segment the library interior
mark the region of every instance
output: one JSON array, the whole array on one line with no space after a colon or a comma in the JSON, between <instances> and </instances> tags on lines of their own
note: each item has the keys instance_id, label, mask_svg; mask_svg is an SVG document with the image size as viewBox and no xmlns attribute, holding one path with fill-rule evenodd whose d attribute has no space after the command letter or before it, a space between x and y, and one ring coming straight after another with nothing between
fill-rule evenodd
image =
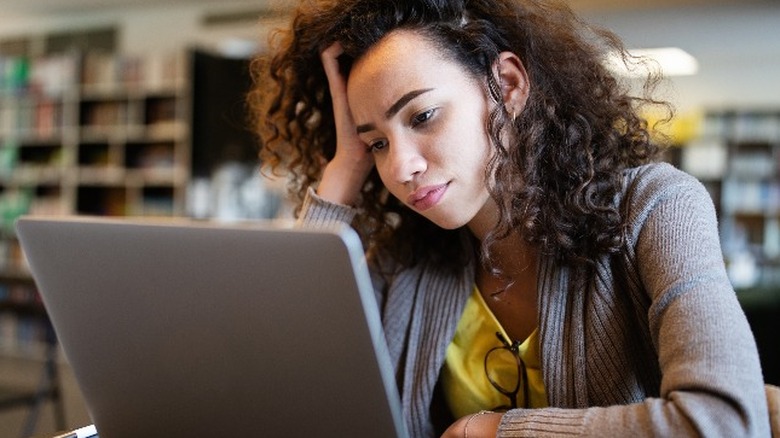
<instances>
[{"instance_id":1,"label":"library interior","mask_svg":"<svg viewBox=\"0 0 780 438\"><path fill-rule=\"evenodd\" d=\"M227 221L291 217L282 182L260 176L255 137L247 127L243 98L250 85L248 60L265 49L268 32L284 20L288 3L265 0L94 0L0 0L0 436L51 436L56 432L88 424L90 420L69 367L59 348L14 231L15 220L22 215L175 216ZM572 7L589 21L615 31L632 51L654 57L668 77L662 86L664 97L676 105L676 117L664 128L674 144L664 158L700 180L710 192L717 211L722 250L728 273L756 338L767 383L780 384L780 347L773 335L780 329L780 47L780 3L760 0L673 0L655 1L570 0Z\"/></svg>"}]
</instances>

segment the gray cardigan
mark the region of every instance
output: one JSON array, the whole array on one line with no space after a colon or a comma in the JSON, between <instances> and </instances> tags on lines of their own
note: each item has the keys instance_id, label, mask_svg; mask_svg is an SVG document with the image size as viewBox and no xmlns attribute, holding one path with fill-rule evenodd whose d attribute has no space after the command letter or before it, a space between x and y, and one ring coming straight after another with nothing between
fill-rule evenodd
<instances>
[{"instance_id":1,"label":"gray cardigan","mask_svg":"<svg viewBox=\"0 0 780 438\"><path fill-rule=\"evenodd\" d=\"M653 164L626 171L623 197L628 219L626 250L618 262L605 257L597 264L595 279L582 293L568 293L573 273L549 259L539 261L538 292L541 363L550 408L508 411L500 424L499 437L613 436L618 437L667 436L769 437L767 406L756 345L749 326L725 273L713 204L700 182L666 164ZM374 279L389 350L395 367L407 424L414 437L434 436L430 412L434 389L448 346L474 283L474 266L470 266L456 277L420 267L400 271L388 284L376 275ZM307 227L335 221L351 222L357 210L323 201L310 189L299 219Z\"/></svg>"}]
</instances>

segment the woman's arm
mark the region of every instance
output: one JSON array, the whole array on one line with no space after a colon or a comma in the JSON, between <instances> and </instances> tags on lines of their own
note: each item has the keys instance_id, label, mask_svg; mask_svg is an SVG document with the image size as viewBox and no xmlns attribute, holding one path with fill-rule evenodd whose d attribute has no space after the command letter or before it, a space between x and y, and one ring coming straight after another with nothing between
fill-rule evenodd
<instances>
[{"instance_id":1,"label":"woman's arm","mask_svg":"<svg viewBox=\"0 0 780 438\"><path fill-rule=\"evenodd\" d=\"M652 167L632 195L628 242L635 251L635 267L651 302L648 314L649 328L658 357L662 378L659 397L651 397L637 403L580 409L563 409L513 410L504 415L498 436L740 436L768 436L767 408L757 350L747 321L726 275L719 243L715 213L709 195L698 181L666 165ZM610 379L609 370L589 370L586 379ZM593 353L585 344L585 354Z\"/></svg>"},{"instance_id":2,"label":"woman's arm","mask_svg":"<svg viewBox=\"0 0 780 438\"><path fill-rule=\"evenodd\" d=\"M636 255L640 278L652 300L648 315L651 334L656 345L662 374L660 406L670 411L669 417L687 420L697 432L706 436L763 436L769 434L766 403L758 352L751 330L726 273L718 234L716 214L710 197L704 187L692 177L678 173L657 183L665 191L649 211L636 241Z\"/></svg>"}]
</instances>

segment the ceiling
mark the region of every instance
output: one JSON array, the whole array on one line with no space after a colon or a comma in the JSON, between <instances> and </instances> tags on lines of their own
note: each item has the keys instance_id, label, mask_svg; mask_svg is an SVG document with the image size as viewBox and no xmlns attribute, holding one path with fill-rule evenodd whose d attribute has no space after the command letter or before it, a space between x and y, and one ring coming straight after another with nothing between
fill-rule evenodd
<instances>
[{"instance_id":1,"label":"ceiling","mask_svg":"<svg viewBox=\"0 0 780 438\"><path fill-rule=\"evenodd\" d=\"M29 12L63 13L134 6L148 6L164 4L221 5L227 3L222 0L0 0L0 10L8 11ZM583 11L613 10L629 10L692 6L708 6L730 4L734 5L760 3L771 3L773 0L570 0L569 2L575 9ZM274 0L239 0L239 3L255 6L267 3Z\"/></svg>"}]
</instances>

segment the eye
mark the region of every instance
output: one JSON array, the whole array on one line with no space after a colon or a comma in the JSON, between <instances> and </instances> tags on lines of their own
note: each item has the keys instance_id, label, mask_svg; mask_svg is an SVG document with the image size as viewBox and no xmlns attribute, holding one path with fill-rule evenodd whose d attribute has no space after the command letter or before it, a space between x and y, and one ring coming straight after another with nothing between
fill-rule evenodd
<instances>
[{"instance_id":1,"label":"eye","mask_svg":"<svg viewBox=\"0 0 780 438\"><path fill-rule=\"evenodd\" d=\"M436 112L436 108L432 108L416 114L413 116L410 123L412 127L415 127L426 122L432 118Z\"/></svg>"},{"instance_id":2,"label":"eye","mask_svg":"<svg viewBox=\"0 0 780 438\"><path fill-rule=\"evenodd\" d=\"M383 149L388 145L388 141L385 139L380 139L382 140L378 140L372 141L367 143L367 148L369 152L377 152Z\"/></svg>"}]
</instances>

